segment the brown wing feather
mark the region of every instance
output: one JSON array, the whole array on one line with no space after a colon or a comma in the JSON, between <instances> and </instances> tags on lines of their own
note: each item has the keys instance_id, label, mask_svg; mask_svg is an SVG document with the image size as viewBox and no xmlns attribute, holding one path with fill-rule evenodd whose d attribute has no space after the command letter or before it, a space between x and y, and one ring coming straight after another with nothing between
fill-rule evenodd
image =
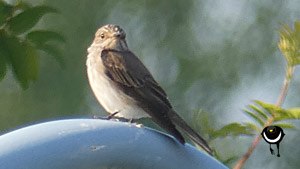
<instances>
[{"instance_id":1,"label":"brown wing feather","mask_svg":"<svg viewBox=\"0 0 300 169\"><path fill-rule=\"evenodd\" d=\"M101 55L102 60L105 67L106 67L106 71L111 75L112 80L113 80L126 86L131 87L138 87L141 85L135 82L132 76L129 74L128 73L125 66L126 66L126 64L122 56L108 51L109 50L104 50Z\"/></svg>"},{"instance_id":2,"label":"brown wing feather","mask_svg":"<svg viewBox=\"0 0 300 169\"><path fill-rule=\"evenodd\" d=\"M171 105L168 100L165 92L158 84L147 69L137 57L133 53L129 52L121 52L106 50L104 50L101 55L102 61L112 80L117 82L128 87L133 87L139 89L147 87L148 89L152 90L153 94L171 108Z\"/></svg>"},{"instance_id":3,"label":"brown wing feather","mask_svg":"<svg viewBox=\"0 0 300 169\"><path fill-rule=\"evenodd\" d=\"M185 140L176 128L167 114L173 109L167 98L167 96L163 89L159 86L150 73L140 60L130 51L126 52L121 52L109 50L104 50L101 55L102 60L105 67L108 75L117 85L123 92L136 100L138 105L146 112L151 116L152 120L156 123L162 128L171 134L178 139L181 143L185 143Z\"/></svg>"}]
</instances>

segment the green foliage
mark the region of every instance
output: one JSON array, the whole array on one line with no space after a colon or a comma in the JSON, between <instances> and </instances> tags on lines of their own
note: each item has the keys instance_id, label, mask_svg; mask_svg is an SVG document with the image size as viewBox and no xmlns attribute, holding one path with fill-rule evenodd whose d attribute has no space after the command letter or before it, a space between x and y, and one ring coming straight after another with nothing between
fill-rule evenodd
<instances>
[{"instance_id":1,"label":"green foliage","mask_svg":"<svg viewBox=\"0 0 300 169\"><path fill-rule=\"evenodd\" d=\"M278 106L271 104L265 103L261 101L256 100L254 101L259 107L255 106L257 105L249 105L249 109L250 108L254 111L252 112L248 110L244 110L244 112L248 114L257 122L263 127L266 125L266 120L272 118L274 119L274 122L279 122L283 120L300 119L300 108L284 109ZM287 123L275 123L275 125L277 125L283 128L291 129L295 129L296 128L292 125ZM254 124L252 124L253 129L258 128L260 128ZM259 117L268 117L264 120L263 120ZM259 134L259 132L261 131L257 130ZM250 114L251 112L251 116Z\"/></svg>"},{"instance_id":2,"label":"green foliage","mask_svg":"<svg viewBox=\"0 0 300 169\"><path fill-rule=\"evenodd\" d=\"M269 114L269 118L272 117L274 118L274 121L288 120L293 119L300 119L300 108L298 108L284 109L278 106L271 104L265 103L257 100L253 101L261 107L259 110L259 111L266 112Z\"/></svg>"},{"instance_id":3,"label":"green foliage","mask_svg":"<svg viewBox=\"0 0 300 169\"><path fill-rule=\"evenodd\" d=\"M259 109L259 108L254 105L249 105L249 108L253 110L259 114L264 120L267 120L268 117L265 112Z\"/></svg>"},{"instance_id":4,"label":"green foliage","mask_svg":"<svg viewBox=\"0 0 300 169\"><path fill-rule=\"evenodd\" d=\"M257 132L258 133L262 132L261 131L261 128L254 124L255 123L249 122L245 122L245 123L249 129L253 129L252 130Z\"/></svg>"},{"instance_id":5,"label":"green foliage","mask_svg":"<svg viewBox=\"0 0 300 169\"><path fill-rule=\"evenodd\" d=\"M200 119L197 117L201 117L203 121L203 126L206 132L208 133L210 140L221 138L229 136L252 135L260 135L263 128L270 125L275 125L287 129L291 129L295 130L297 128L289 123L282 123L283 119L284 120L300 119L300 108L284 109L278 105L282 104L288 88L291 79L293 74L294 66L300 64L300 21L295 21L295 29L294 31L284 24L282 24L283 30L279 30L280 40L278 45L288 64L286 71L286 78L277 105L266 103L258 100L254 100L255 105L248 105L248 108L242 111L251 117L255 123L250 122L242 123L231 123L224 126L220 129L214 129L210 126L208 121L207 114L203 111L201 111L201 115L195 115L195 119ZM230 157L226 160L221 159L217 152L214 152L217 154L217 158L221 160L222 162L227 163L236 159L235 157Z\"/></svg>"},{"instance_id":6,"label":"green foliage","mask_svg":"<svg viewBox=\"0 0 300 169\"><path fill-rule=\"evenodd\" d=\"M14 17L8 22L9 28L14 34L20 34L25 32L29 30L36 25L36 24L41 18L43 16L48 13L52 13L57 12L56 10L50 7L44 6L37 6L35 7L29 8L22 12L18 14Z\"/></svg>"},{"instance_id":7,"label":"green foliage","mask_svg":"<svg viewBox=\"0 0 300 169\"><path fill-rule=\"evenodd\" d=\"M39 61L38 50L42 50L49 54L54 56L61 66L64 64L61 53L58 48L47 43L52 41L59 42L65 42L65 39L58 33L52 31L44 30L36 30L29 32L38 22L45 14L50 13L57 13L56 9L46 6L37 6L33 7L29 4L19 1L19 3L15 5L10 5L4 2L5 1L0 1L0 81L4 79L8 66L6 65L11 65L12 70L16 78L23 89L28 89L30 82L36 81L38 74L38 67ZM18 36L23 33L26 36Z\"/></svg>"},{"instance_id":8,"label":"green foliage","mask_svg":"<svg viewBox=\"0 0 300 169\"><path fill-rule=\"evenodd\" d=\"M261 108L257 108L259 109L254 111L256 111L265 112L269 114L267 115L274 117L274 112L275 110L279 111L280 107L279 109L279 106L276 106L272 104L265 103L261 101L257 100L254 100L255 103L261 107ZM261 109L262 108L266 109L265 110L261 110Z\"/></svg>"},{"instance_id":9,"label":"green foliage","mask_svg":"<svg viewBox=\"0 0 300 169\"><path fill-rule=\"evenodd\" d=\"M33 81L36 80L38 72L38 57L35 49L26 41L20 41L20 39L14 36L3 33L0 40L0 47L1 55L8 59L7 60L12 66L15 75L17 79L21 85L24 89L28 88L29 82L29 81Z\"/></svg>"},{"instance_id":10,"label":"green foliage","mask_svg":"<svg viewBox=\"0 0 300 169\"><path fill-rule=\"evenodd\" d=\"M294 66L300 64L300 21L296 21L294 25L294 31L284 24L282 24L283 30L280 30L278 31L280 36L280 41L278 44L278 46L282 53L285 57L289 66Z\"/></svg>"},{"instance_id":11,"label":"green foliage","mask_svg":"<svg viewBox=\"0 0 300 169\"><path fill-rule=\"evenodd\" d=\"M60 50L59 49L58 51L59 47L57 47L51 44L45 44L37 46L36 45L37 49L38 49L43 51L53 56L55 60L59 63L60 67L63 68L66 64L64 58L63 60L63 56Z\"/></svg>"},{"instance_id":12,"label":"green foliage","mask_svg":"<svg viewBox=\"0 0 300 169\"><path fill-rule=\"evenodd\" d=\"M32 5L27 2L25 2L21 0L19 1L18 2L14 7L15 10L22 10L23 11L28 9L32 7Z\"/></svg>"},{"instance_id":13,"label":"green foliage","mask_svg":"<svg viewBox=\"0 0 300 169\"><path fill-rule=\"evenodd\" d=\"M265 122L256 114L248 110L243 110L244 112L250 116L257 122L262 126L264 126L264 124Z\"/></svg>"},{"instance_id":14,"label":"green foliage","mask_svg":"<svg viewBox=\"0 0 300 169\"><path fill-rule=\"evenodd\" d=\"M236 123L231 123L227 125L218 130L213 131L215 132L210 133L210 138L212 139L225 137L230 136L250 135L254 135L254 134L251 128L250 129L247 125Z\"/></svg>"},{"instance_id":15,"label":"green foliage","mask_svg":"<svg viewBox=\"0 0 300 169\"><path fill-rule=\"evenodd\" d=\"M196 128L200 128L205 131L204 132L208 134L209 140L211 141L217 138L221 138L229 136L235 136L246 135L244 136L250 135L254 135L254 133L253 131L257 129L253 127L254 124L247 123L243 124L235 123L231 123L224 126L220 129L215 129L210 125L209 120L207 113L203 110L199 110L194 113L194 119L193 117L194 123L195 124L200 126L196 126Z\"/></svg>"},{"instance_id":16,"label":"green foliage","mask_svg":"<svg viewBox=\"0 0 300 169\"><path fill-rule=\"evenodd\" d=\"M300 108L290 108L289 110L288 108L289 116L293 119L300 119Z\"/></svg>"},{"instance_id":17,"label":"green foliage","mask_svg":"<svg viewBox=\"0 0 300 169\"><path fill-rule=\"evenodd\" d=\"M7 70L6 61L6 60L3 54L1 53L0 54L0 80L1 82L4 78ZM1 52L1 49L0 51Z\"/></svg>"},{"instance_id":18,"label":"green foliage","mask_svg":"<svg viewBox=\"0 0 300 169\"><path fill-rule=\"evenodd\" d=\"M0 1L0 25L3 25L6 21L9 16L11 16L11 15L13 11L13 6L10 5L5 3L6 2Z\"/></svg>"},{"instance_id":19,"label":"green foliage","mask_svg":"<svg viewBox=\"0 0 300 169\"><path fill-rule=\"evenodd\" d=\"M287 129L296 129L296 127L290 124L286 123L275 123L274 125Z\"/></svg>"},{"instance_id":20,"label":"green foliage","mask_svg":"<svg viewBox=\"0 0 300 169\"><path fill-rule=\"evenodd\" d=\"M203 110L197 110L194 112L193 119L193 124L195 124L195 128L199 128L203 130L204 133L208 133L208 134L213 132L214 130L211 126L209 120L207 112Z\"/></svg>"},{"instance_id":21,"label":"green foliage","mask_svg":"<svg viewBox=\"0 0 300 169\"><path fill-rule=\"evenodd\" d=\"M233 156L231 157L230 157L224 160L222 160L223 164L227 165L237 160L238 158L238 156Z\"/></svg>"},{"instance_id":22,"label":"green foliage","mask_svg":"<svg viewBox=\"0 0 300 169\"><path fill-rule=\"evenodd\" d=\"M38 46L43 45L48 42L50 41L54 41L65 42L65 40L63 36L62 36L58 33L52 31L40 30L36 30L31 32L30 32L26 35L26 39L30 40L32 42L36 45Z\"/></svg>"},{"instance_id":23,"label":"green foliage","mask_svg":"<svg viewBox=\"0 0 300 169\"><path fill-rule=\"evenodd\" d=\"M37 30L35 31L30 32L26 35L26 39L32 43L36 48L45 52L53 56L60 65L61 69L62 68L65 66L65 62L63 58L62 53L58 49L60 48L50 43L53 42L58 42L62 43L66 42L65 38L61 35L58 33L51 31L41 30Z\"/></svg>"},{"instance_id":24,"label":"green foliage","mask_svg":"<svg viewBox=\"0 0 300 169\"><path fill-rule=\"evenodd\" d=\"M292 108L290 109L286 109L288 110L282 109L279 111L277 111L278 115L274 117L274 121L288 120L295 119L300 119L300 109L298 108Z\"/></svg>"},{"instance_id":25,"label":"green foliage","mask_svg":"<svg viewBox=\"0 0 300 169\"><path fill-rule=\"evenodd\" d=\"M222 158L216 150L216 149L213 148L213 150L215 153L215 155L214 155L216 159L220 160L224 165L228 165L238 159L238 156L234 156L224 159Z\"/></svg>"},{"instance_id":26,"label":"green foliage","mask_svg":"<svg viewBox=\"0 0 300 169\"><path fill-rule=\"evenodd\" d=\"M246 123L242 124L238 123L231 123L224 126L220 129L216 129L214 128L210 125L208 115L206 111L202 110L197 110L196 112L195 110L193 121L194 119L195 128L199 128L203 130L203 133L205 133L208 135L209 141L210 142L215 139L220 138L228 137L233 136L231 137L242 136L250 136L254 135L257 130L256 128L257 126L252 123ZM225 164L228 164L234 161L239 157L236 156L229 157L225 159L224 159L220 156L215 148L213 148L215 155L215 157L221 161Z\"/></svg>"}]
</instances>

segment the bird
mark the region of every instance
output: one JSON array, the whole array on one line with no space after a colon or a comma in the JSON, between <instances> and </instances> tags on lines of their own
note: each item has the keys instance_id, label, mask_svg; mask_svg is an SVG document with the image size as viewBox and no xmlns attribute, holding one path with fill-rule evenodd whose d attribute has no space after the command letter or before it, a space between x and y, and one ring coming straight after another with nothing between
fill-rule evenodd
<instances>
[{"instance_id":1,"label":"bird","mask_svg":"<svg viewBox=\"0 0 300 169\"><path fill-rule=\"evenodd\" d=\"M88 48L88 53L86 63L88 80L91 88L96 98L102 107L110 114L109 118L114 117L119 117L127 119L132 119L149 118L164 130L176 138L183 146L186 142L181 132L188 136L190 139L211 155L213 155L213 151L204 139L199 135L183 120L173 108L169 101L166 93L160 86L146 67L142 62L128 47L126 40L126 32L118 25L109 24L99 28L96 32L93 42Z\"/></svg>"}]
</instances>

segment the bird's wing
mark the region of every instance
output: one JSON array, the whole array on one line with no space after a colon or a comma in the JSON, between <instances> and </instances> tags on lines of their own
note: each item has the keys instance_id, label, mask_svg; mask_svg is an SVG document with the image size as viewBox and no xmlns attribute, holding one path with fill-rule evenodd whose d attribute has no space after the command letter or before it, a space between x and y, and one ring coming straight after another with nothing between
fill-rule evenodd
<instances>
[{"instance_id":1,"label":"bird's wing","mask_svg":"<svg viewBox=\"0 0 300 169\"><path fill-rule=\"evenodd\" d=\"M128 87L133 87L137 88L143 86L143 77L137 76L132 76L132 72L129 72L128 68L128 64L126 63L124 58L122 54L114 51L103 50L101 54L102 61L104 65L106 68L106 73L110 78L112 80ZM136 73L135 73L133 74L140 75Z\"/></svg>"},{"instance_id":2,"label":"bird's wing","mask_svg":"<svg viewBox=\"0 0 300 169\"><path fill-rule=\"evenodd\" d=\"M162 128L177 138L181 143L185 142L183 137L178 131L175 126L172 122L168 114L172 109L171 105L167 98L167 96L163 89L159 86L150 73L140 60L130 51L122 51L122 52L111 50L103 50L101 54L102 61L106 69L106 74L124 93L133 98L134 98L137 103L145 112L149 114L153 121L155 122Z\"/></svg>"},{"instance_id":3,"label":"bird's wing","mask_svg":"<svg viewBox=\"0 0 300 169\"><path fill-rule=\"evenodd\" d=\"M134 88L136 91L148 89L154 96L163 102L169 107L172 108L168 100L165 92L158 84L154 79L151 74L148 70L138 58L132 52L128 51L124 52L120 52L111 50L104 50L101 54L102 61L106 69L106 75L110 77L110 79L123 86L125 86L128 88Z\"/></svg>"},{"instance_id":4,"label":"bird's wing","mask_svg":"<svg viewBox=\"0 0 300 169\"><path fill-rule=\"evenodd\" d=\"M151 74L143 64L133 53L129 51L123 52L114 51L110 50L104 50L101 55L102 61L106 69L106 74L111 80L115 82L118 87L126 94L136 100L138 105L147 113L149 114L153 121L157 123L160 127L168 132L173 135L176 139L182 143L185 143L185 141L181 134L178 132L177 128L181 130L185 133L195 142L211 155L214 153L209 147L205 140L200 136L191 128L187 125L181 117L173 110L171 105L168 100L166 94L162 88L158 84L154 79Z\"/></svg>"}]
</instances>

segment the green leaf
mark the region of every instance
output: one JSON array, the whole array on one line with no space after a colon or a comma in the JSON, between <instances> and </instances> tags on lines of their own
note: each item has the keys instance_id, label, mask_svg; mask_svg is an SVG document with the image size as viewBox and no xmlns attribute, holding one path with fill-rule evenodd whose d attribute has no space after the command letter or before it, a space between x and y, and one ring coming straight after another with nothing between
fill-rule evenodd
<instances>
[{"instance_id":1,"label":"green leaf","mask_svg":"<svg viewBox=\"0 0 300 169\"><path fill-rule=\"evenodd\" d=\"M7 71L6 60L6 59L2 51L2 49L0 46L0 81L2 81L3 80L5 76ZM1 41L0 43L1 45Z\"/></svg>"},{"instance_id":2,"label":"green leaf","mask_svg":"<svg viewBox=\"0 0 300 169\"><path fill-rule=\"evenodd\" d=\"M285 30L288 34L292 34L294 32L285 24L281 23L281 25Z\"/></svg>"},{"instance_id":3,"label":"green leaf","mask_svg":"<svg viewBox=\"0 0 300 169\"><path fill-rule=\"evenodd\" d=\"M222 161L223 164L227 165L231 163L239 158L238 156L233 156L227 159Z\"/></svg>"},{"instance_id":4,"label":"green leaf","mask_svg":"<svg viewBox=\"0 0 300 169\"><path fill-rule=\"evenodd\" d=\"M299 21L296 21L294 25L295 25L295 27L294 31L286 25L284 24L282 24L283 29L278 31L279 32L280 40L278 43L278 46L286 60L288 64L288 66L294 66L300 64L300 34Z\"/></svg>"},{"instance_id":5,"label":"green leaf","mask_svg":"<svg viewBox=\"0 0 300 169\"><path fill-rule=\"evenodd\" d=\"M277 126L288 129L296 129L296 127L290 124L284 123L277 123L273 124L273 125Z\"/></svg>"},{"instance_id":6,"label":"green leaf","mask_svg":"<svg viewBox=\"0 0 300 169\"><path fill-rule=\"evenodd\" d=\"M285 39L289 40L287 41L292 41L293 40L286 31L282 30L278 30L278 32L280 36L280 38Z\"/></svg>"},{"instance_id":7,"label":"green leaf","mask_svg":"<svg viewBox=\"0 0 300 169\"><path fill-rule=\"evenodd\" d=\"M294 119L300 119L300 108L290 108L292 109L284 110L280 111L279 116L275 117L274 120L277 121L285 120Z\"/></svg>"},{"instance_id":8,"label":"green leaf","mask_svg":"<svg viewBox=\"0 0 300 169\"><path fill-rule=\"evenodd\" d=\"M193 124L196 124L195 128L200 128L202 129L204 133L206 133L211 134L209 133L213 130L210 125L208 116L206 111L202 110L198 110L196 111L195 111L193 119ZM201 126L196 126L199 124L201 124Z\"/></svg>"},{"instance_id":9,"label":"green leaf","mask_svg":"<svg viewBox=\"0 0 300 169\"><path fill-rule=\"evenodd\" d=\"M19 1L17 5L15 7L16 9L21 10L23 11L28 9L33 7L32 6L30 3L22 1Z\"/></svg>"},{"instance_id":10,"label":"green leaf","mask_svg":"<svg viewBox=\"0 0 300 169\"><path fill-rule=\"evenodd\" d=\"M232 135L232 136L245 135L253 135L255 134L251 131L245 126L238 123L231 123L227 125L226 125L222 128L220 130L216 130L211 136L211 140L212 139L219 137L224 137Z\"/></svg>"},{"instance_id":11,"label":"green leaf","mask_svg":"<svg viewBox=\"0 0 300 169\"><path fill-rule=\"evenodd\" d=\"M61 52L58 48L48 44L45 44L37 47L39 48L37 49L42 50L47 53L53 56L54 56L55 59L59 64L61 68L64 68L66 65L65 61Z\"/></svg>"},{"instance_id":12,"label":"green leaf","mask_svg":"<svg viewBox=\"0 0 300 169\"><path fill-rule=\"evenodd\" d=\"M52 31L40 30L36 30L38 31L33 31L29 33L26 35L26 39L27 39L33 43L37 46L43 45L44 44L49 41L54 41L65 42L65 40L63 36L58 33Z\"/></svg>"},{"instance_id":13,"label":"green leaf","mask_svg":"<svg viewBox=\"0 0 300 169\"><path fill-rule=\"evenodd\" d=\"M249 122L245 122L246 126L250 129L256 131L258 133L262 132L261 131L261 128L256 125L253 123Z\"/></svg>"},{"instance_id":14,"label":"green leaf","mask_svg":"<svg viewBox=\"0 0 300 169\"><path fill-rule=\"evenodd\" d=\"M0 0L0 26L4 24L8 18L12 15L13 8L14 7L8 4L3 1Z\"/></svg>"},{"instance_id":15,"label":"green leaf","mask_svg":"<svg viewBox=\"0 0 300 169\"><path fill-rule=\"evenodd\" d=\"M268 117L265 112L261 110L257 107L253 105L249 105L249 107L261 115L264 119L268 119Z\"/></svg>"},{"instance_id":16,"label":"green leaf","mask_svg":"<svg viewBox=\"0 0 300 169\"><path fill-rule=\"evenodd\" d=\"M275 105L271 104L268 104L258 100L255 100L253 101L261 107L264 108L269 115L273 117L274 117L274 114L272 113L274 109Z\"/></svg>"},{"instance_id":17,"label":"green leaf","mask_svg":"<svg viewBox=\"0 0 300 169\"><path fill-rule=\"evenodd\" d=\"M273 118L274 116L274 114L279 115L281 115L286 116L287 114L286 110L283 109L279 106L273 105L275 104L270 104L266 103L256 100L255 99L255 103L256 103L266 110L266 112L268 112Z\"/></svg>"},{"instance_id":18,"label":"green leaf","mask_svg":"<svg viewBox=\"0 0 300 169\"><path fill-rule=\"evenodd\" d=\"M274 117L274 122L285 120L291 119L293 117L286 115L288 116L279 115L281 116Z\"/></svg>"},{"instance_id":19,"label":"green leaf","mask_svg":"<svg viewBox=\"0 0 300 169\"><path fill-rule=\"evenodd\" d=\"M26 74L28 79L33 81L37 81L36 80L38 76L38 65L39 57L38 57L36 49L32 47L30 43L26 41L27 42L22 43L24 47L25 51L26 58L24 60L27 66L26 67Z\"/></svg>"},{"instance_id":20,"label":"green leaf","mask_svg":"<svg viewBox=\"0 0 300 169\"><path fill-rule=\"evenodd\" d=\"M256 103L266 110L266 112L267 112L274 117L274 121L278 121L290 119L300 119L300 108L294 108L286 110L278 106L272 104L268 104L257 100L255 100L255 104ZM275 114L276 116L272 115Z\"/></svg>"},{"instance_id":21,"label":"green leaf","mask_svg":"<svg viewBox=\"0 0 300 169\"><path fill-rule=\"evenodd\" d=\"M218 152L215 148L216 147L211 147L214 153L214 157L220 161L222 161L222 160Z\"/></svg>"},{"instance_id":22,"label":"green leaf","mask_svg":"<svg viewBox=\"0 0 300 169\"><path fill-rule=\"evenodd\" d=\"M278 115L274 118L281 117L287 117L291 116L288 111L285 110L280 108L281 109L277 108L277 109L273 111Z\"/></svg>"},{"instance_id":23,"label":"green leaf","mask_svg":"<svg viewBox=\"0 0 300 169\"><path fill-rule=\"evenodd\" d=\"M300 35L300 21L296 21L294 24L295 32L296 33L295 36L299 37Z\"/></svg>"},{"instance_id":24,"label":"green leaf","mask_svg":"<svg viewBox=\"0 0 300 169\"><path fill-rule=\"evenodd\" d=\"M38 57L36 51L30 44L31 43L21 41L18 37L12 36L6 35L8 34L3 34L3 36L1 36L0 47L1 45L1 53L7 58L7 62L12 65L11 66L14 74L23 89L27 89L30 81L34 81L37 79L38 71Z\"/></svg>"},{"instance_id":25,"label":"green leaf","mask_svg":"<svg viewBox=\"0 0 300 169\"><path fill-rule=\"evenodd\" d=\"M10 22L9 21L9 26L10 30L16 34L20 34L25 32L32 28L38 22L42 16L48 13L56 13L57 11L56 9L46 6L37 6L28 9L24 11L12 18Z\"/></svg>"},{"instance_id":26,"label":"green leaf","mask_svg":"<svg viewBox=\"0 0 300 169\"><path fill-rule=\"evenodd\" d=\"M7 62L6 57L7 59L7 53L6 49L4 45L5 41L5 33L4 31L0 31L0 80L1 82L4 78L6 74L7 70Z\"/></svg>"},{"instance_id":27,"label":"green leaf","mask_svg":"<svg viewBox=\"0 0 300 169\"><path fill-rule=\"evenodd\" d=\"M66 42L63 36L58 33L52 31L40 30L36 30L38 31L33 31L29 33L26 35L26 39L33 43L37 49L41 50L53 56L54 56L55 60L59 63L61 68L65 67L65 62L63 58L63 56L59 48L47 43L47 42L52 41Z\"/></svg>"},{"instance_id":28,"label":"green leaf","mask_svg":"<svg viewBox=\"0 0 300 169\"><path fill-rule=\"evenodd\" d=\"M265 122L264 124L264 121L255 114L252 112L248 110L243 110L245 113L249 115L262 126L264 126Z\"/></svg>"},{"instance_id":29,"label":"green leaf","mask_svg":"<svg viewBox=\"0 0 300 169\"><path fill-rule=\"evenodd\" d=\"M295 119L300 119L300 108L292 108L287 110L294 120Z\"/></svg>"}]
</instances>

